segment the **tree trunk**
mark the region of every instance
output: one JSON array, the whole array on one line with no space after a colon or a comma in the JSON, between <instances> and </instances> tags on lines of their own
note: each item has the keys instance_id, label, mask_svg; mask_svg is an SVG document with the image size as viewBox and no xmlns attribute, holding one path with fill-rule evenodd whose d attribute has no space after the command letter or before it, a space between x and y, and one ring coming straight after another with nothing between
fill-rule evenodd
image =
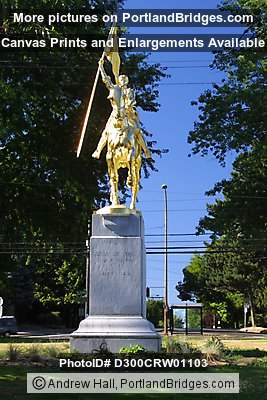
<instances>
[{"instance_id":1,"label":"tree trunk","mask_svg":"<svg viewBox=\"0 0 267 400\"><path fill-rule=\"evenodd\" d=\"M252 302L252 298L250 294L249 296L249 300L250 310L251 321L252 327L255 327L255 317L254 306Z\"/></svg>"}]
</instances>

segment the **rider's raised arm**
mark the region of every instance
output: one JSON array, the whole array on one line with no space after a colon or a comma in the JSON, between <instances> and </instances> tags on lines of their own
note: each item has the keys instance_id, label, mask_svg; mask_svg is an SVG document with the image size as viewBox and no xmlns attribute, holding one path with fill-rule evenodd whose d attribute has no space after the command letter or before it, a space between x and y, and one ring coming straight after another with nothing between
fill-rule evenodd
<instances>
[{"instance_id":1,"label":"rider's raised arm","mask_svg":"<svg viewBox=\"0 0 267 400\"><path fill-rule=\"evenodd\" d=\"M108 90L112 89L114 85L113 84L110 77L106 74L104 67L104 59L101 58L99 61L99 66L101 74L102 79Z\"/></svg>"}]
</instances>

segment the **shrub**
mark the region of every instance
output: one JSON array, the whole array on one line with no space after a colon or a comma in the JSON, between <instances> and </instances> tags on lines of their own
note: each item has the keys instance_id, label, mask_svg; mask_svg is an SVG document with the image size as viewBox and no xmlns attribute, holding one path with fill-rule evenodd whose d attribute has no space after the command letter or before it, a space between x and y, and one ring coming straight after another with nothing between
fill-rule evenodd
<instances>
[{"instance_id":1,"label":"shrub","mask_svg":"<svg viewBox=\"0 0 267 400\"><path fill-rule=\"evenodd\" d=\"M26 356L32 361L34 362L38 362L41 361L42 358L40 354L40 347L38 345L32 344L27 350Z\"/></svg>"},{"instance_id":2,"label":"shrub","mask_svg":"<svg viewBox=\"0 0 267 400\"><path fill-rule=\"evenodd\" d=\"M7 351L7 357L9 361L17 361L19 357L20 353L20 351L18 347L13 345L14 344L10 344Z\"/></svg>"},{"instance_id":3,"label":"shrub","mask_svg":"<svg viewBox=\"0 0 267 400\"><path fill-rule=\"evenodd\" d=\"M52 342L51 340L51 344L47 345L42 349L42 353L46 356L50 358L57 358L63 353L69 353L70 349L69 348L69 343L63 343L59 344L56 342ZM78 351L77 354L79 354Z\"/></svg>"},{"instance_id":4,"label":"shrub","mask_svg":"<svg viewBox=\"0 0 267 400\"><path fill-rule=\"evenodd\" d=\"M146 351L144 347L141 345L135 344L137 345L133 345L122 347L119 351L120 354L135 354L144 353Z\"/></svg>"},{"instance_id":5,"label":"shrub","mask_svg":"<svg viewBox=\"0 0 267 400\"><path fill-rule=\"evenodd\" d=\"M182 342L178 341L175 337L167 336L169 337L165 337L163 342L163 346L166 350L167 353L174 353L187 354L196 353L197 351L197 349L192 346L188 343L186 342Z\"/></svg>"},{"instance_id":6,"label":"shrub","mask_svg":"<svg viewBox=\"0 0 267 400\"><path fill-rule=\"evenodd\" d=\"M59 353L61 352L54 346L47 346L45 349L45 354L49 357L53 358L57 358Z\"/></svg>"},{"instance_id":7,"label":"shrub","mask_svg":"<svg viewBox=\"0 0 267 400\"><path fill-rule=\"evenodd\" d=\"M205 355L208 361L212 361L219 360L225 353L225 348L221 340L217 337L216 336L212 336L207 340L202 349L202 351Z\"/></svg>"}]
</instances>

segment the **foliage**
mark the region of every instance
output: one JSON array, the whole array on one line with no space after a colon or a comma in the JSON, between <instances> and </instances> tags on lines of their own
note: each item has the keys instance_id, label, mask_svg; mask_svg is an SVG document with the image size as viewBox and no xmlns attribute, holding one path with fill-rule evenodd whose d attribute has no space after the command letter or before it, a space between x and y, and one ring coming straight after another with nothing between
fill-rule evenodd
<instances>
[{"instance_id":1,"label":"foliage","mask_svg":"<svg viewBox=\"0 0 267 400\"><path fill-rule=\"evenodd\" d=\"M194 309L190 309L189 307L188 312L188 324L189 330L192 329L200 329L201 325L201 315L200 310Z\"/></svg>"},{"instance_id":2,"label":"foliage","mask_svg":"<svg viewBox=\"0 0 267 400\"><path fill-rule=\"evenodd\" d=\"M267 73L266 53L262 52L239 50L226 50L217 52L212 67L224 72L228 78L223 80L221 85L214 84L212 90L206 90L193 105L197 105L201 114L194 126L194 130L190 132L188 140L194 145L193 154L199 153L204 156L210 152L223 164L228 151L232 150L236 152L245 151L261 142L266 134L266 120L267 116L265 104L267 100L266 88L265 84ZM261 6L258 2L249 7L245 12L254 15L255 22L249 26L249 34L258 35L263 39L267 37L266 28L267 24L267 6L265 1ZM230 10L234 14L239 14L249 3L245 0L224 2L224 9Z\"/></svg>"},{"instance_id":3,"label":"foliage","mask_svg":"<svg viewBox=\"0 0 267 400\"><path fill-rule=\"evenodd\" d=\"M175 313L175 309L174 311L173 318L173 323L174 329L180 329L184 327L184 322L183 318Z\"/></svg>"},{"instance_id":4,"label":"foliage","mask_svg":"<svg viewBox=\"0 0 267 400\"><path fill-rule=\"evenodd\" d=\"M103 157L100 161L93 160L91 156L110 112L105 85L99 83L88 128L87 137L81 157L77 159L75 153L89 96L97 67L99 55L80 49L76 51L47 49L41 52L27 52L19 53L15 51L3 54L0 70L0 166L1 172L0 183L1 189L0 208L5 211L0 215L0 230L1 240L5 243L11 243L13 251L1 258L0 270L15 271L20 267L31 269L35 299L46 307L60 306L66 316L84 295L84 248L80 244L87 236L87 225L93 209L103 206L108 202L108 185L106 164ZM146 54L123 54L123 72L131 76L131 85L137 89L137 103L144 111L158 111L158 83L166 74L159 64L149 64ZM19 0L15 2L4 2L1 8L4 30L9 33L24 32L25 27L12 24L6 17L11 5L33 12L45 8L61 10L67 8L69 12L79 9L90 11L94 6L94 12L101 16L116 9L118 1L91 0L86 2L69 0L44 0L37 2ZM64 35L75 28L61 24L49 27L27 24L27 34L33 31L43 34ZM79 26L80 33L108 33L103 23L92 26L86 23ZM147 177L152 170L156 170L155 161L143 161L143 174ZM156 143L148 132L148 145L154 155L161 155L162 151L156 148ZM128 192L122 191L122 199L126 198ZM123 1L119 1L119 5L123 6Z\"/></svg>"},{"instance_id":5,"label":"foliage","mask_svg":"<svg viewBox=\"0 0 267 400\"><path fill-rule=\"evenodd\" d=\"M220 321L225 322L226 322L228 317L227 308L227 304L224 302L219 303L213 302L212 301L209 305L211 312L212 312L219 317Z\"/></svg>"},{"instance_id":6,"label":"foliage","mask_svg":"<svg viewBox=\"0 0 267 400\"><path fill-rule=\"evenodd\" d=\"M17 361L19 357L20 353L19 349L18 348L18 347L13 344L10 344L7 351L7 357L9 361Z\"/></svg>"},{"instance_id":7,"label":"foliage","mask_svg":"<svg viewBox=\"0 0 267 400\"><path fill-rule=\"evenodd\" d=\"M35 344L32 344L28 349L27 354L27 358L28 358L33 362L39 362L41 359L40 350L40 346Z\"/></svg>"},{"instance_id":8,"label":"foliage","mask_svg":"<svg viewBox=\"0 0 267 400\"><path fill-rule=\"evenodd\" d=\"M221 253L213 253L211 252L219 249L219 242L217 241L215 246L209 249L205 255L193 257L190 264L183 270L184 278L182 282L178 282L176 288L178 291L178 296L183 300L197 300L203 303L205 312L216 314L224 326L231 326L243 319L243 305L245 296L248 295L249 288L253 285L251 276L247 275L247 279L244 283L244 275L238 275L238 267L240 261L235 254ZM244 269L244 273L249 272ZM256 283L254 280L254 288Z\"/></svg>"},{"instance_id":9,"label":"foliage","mask_svg":"<svg viewBox=\"0 0 267 400\"><path fill-rule=\"evenodd\" d=\"M179 340L177 337L173 336L168 336L163 338L163 348L165 348L167 353L171 353L188 354L195 353L197 352L197 348L192 346L189 342Z\"/></svg>"},{"instance_id":10,"label":"foliage","mask_svg":"<svg viewBox=\"0 0 267 400\"><path fill-rule=\"evenodd\" d=\"M45 348L45 356L46 354L49 358L53 358L58 359L60 353L62 353L62 349L57 348L57 346L54 346L50 345Z\"/></svg>"},{"instance_id":11,"label":"foliage","mask_svg":"<svg viewBox=\"0 0 267 400\"><path fill-rule=\"evenodd\" d=\"M266 313L267 278L266 271L266 223L267 217L265 203L266 199L267 169L266 151L267 147L267 116L265 104L267 100L266 82L267 74L267 60L265 52L226 49L216 53L212 67L225 73L225 77L220 84L214 84L212 89L202 93L197 102L192 103L198 106L200 115L188 137L189 143L193 144L192 152L204 156L210 153L216 157L221 165L226 165L228 152L236 153L231 177L215 184L214 188L206 194L218 197L213 204L207 204L208 215L201 219L198 228L198 232L212 231L212 243L208 245L206 254L198 259L195 258L184 272L184 281L177 284L180 298L200 298L208 309L213 308L215 313L230 323L231 310L240 314L242 303L250 302L251 324L255 325L255 312ZM234 14L240 14L243 9L254 16L254 22L248 26L247 33L252 36L257 36L267 40L267 5L265 1L243 0L238 1L228 0L223 3L222 8L229 10Z\"/></svg>"},{"instance_id":12,"label":"foliage","mask_svg":"<svg viewBox=\"0 0 267 400\"><path fill-rule=\"evenodd\" d=\"M257 251L259 254L266 250L266 222L267 216L265 203L266 199L267 171L267 136L262 142L252 150L246 152L239 156L233 164L233 170L230 179L217 183L213 189L208 192L209 195L223 194L223 200L217 199L215 203L208 206L208 216L204 217L200 222L200 229L210 230L217 235L226 235L230 237L239 238L239 243L244 249Z\"/></svg>"},{"instance_id":13,"label":"foliage","mask_svg":"<svg viewBox=\"0 0 267 400\"><path fill-rule=\"evenodd\" d=\"M42 263L37 267L35 290L35 297L43 304L54 304L58 305L63 304L79 304L83 302L84 293L81 292L82 283L81 267L83 267L77 258L78 257L73 257L71 261L64 260L58 259L54 257L50 262ZM47 280L47 273L50 272L48 278Z\"/></svg>"},{"instance_id":14,"label":"foliage","mask_svg":"<svg viewBox=\"0 0 267 400\"><path fill-rule=\"evenodd\" d=\"M259 358L255 361L254 365L257 366L262 367L266 369L267 367L267 356L264 357L260 358Z\"/></svg>"},{"instance_id":15,"label":"foliage","mask_svg":"<svg viewBox=\"0 0 267 400\"><path fill-rule=\"evenodd\" d=\"M202 348L202 351L205 355L208 361L213 361L221 359L225 352L225 348L222 342L218 337L214 336L211 336L206 342Z\"/></svg>"},{"instance_id":16,"label":"foliage","mask_svg":"<svg viewBox=\"0 0 267 400\"><path fill-rule=\"evenodd\" d=\"M200 293L202 292L203 287L203 283L200 275L202 262L202 257L195 255L192 259L189 265L183 271L184 278L183 282L178 282L176 288L179 293L178 297L183 301L191 301L195 300L200 297Z\"/></svg>"},{"instance_id":17,"label":"foliage","mask_svg":"<svg viewBox=\"0 0 267 400\"><path fill-rule=\"evenodd\" d=\"M120 354L129 354L129 355L133 354L137 354L144 353L146 351L144 347L141 345L135 344L137 345L133 345L122 347L119 351Z\"/></svg>"},{"instance_id":18,"label":"foliage","mask_svg":"<svg viewBox=\"0 0 267 400\"><path fill-rule=\"evenodd\" d=\"M155 327L159 327L163 326L163 302L164 301L160 300L149 299L147 302L147 319L154 324Z\"/></svg>"},{"instance_id":19,"label":"foliage","mask_svg":"<svg viewBox=\"0 0 267 400\"><path fill-rule=\"evenodd\" d=\"M39 362L47 360L53 358L57 358L61 354L65 353L69 353L69 343L40 343L36 342L24 343L20 343L16 343L18 344L10 343L4 347L4 352L1 348L0 358L6 359L10 361L15 361L28 360L34 362ZM11 340L14 341L14 338Z\"/></svg>"}]
</instances>

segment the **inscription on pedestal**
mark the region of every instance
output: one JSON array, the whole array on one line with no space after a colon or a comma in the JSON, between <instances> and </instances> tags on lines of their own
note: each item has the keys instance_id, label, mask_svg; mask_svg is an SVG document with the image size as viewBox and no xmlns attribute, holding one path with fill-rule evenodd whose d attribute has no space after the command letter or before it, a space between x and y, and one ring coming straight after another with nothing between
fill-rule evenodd
<instances>
[{"instance_id":1,"label":"inscription on pedestal","mask_svg":"<svg viewBox=\"0 0 267 400\"><path fill-rule=\"evenodd\" d=\"M90 290L90 298L89 302L90 310L90 315L142 315L143 307L143 296L144 286L142 268L143 243L141 238L96 238L92 237L90 246L91 250Z\"/></svg>"}]
</instances>

